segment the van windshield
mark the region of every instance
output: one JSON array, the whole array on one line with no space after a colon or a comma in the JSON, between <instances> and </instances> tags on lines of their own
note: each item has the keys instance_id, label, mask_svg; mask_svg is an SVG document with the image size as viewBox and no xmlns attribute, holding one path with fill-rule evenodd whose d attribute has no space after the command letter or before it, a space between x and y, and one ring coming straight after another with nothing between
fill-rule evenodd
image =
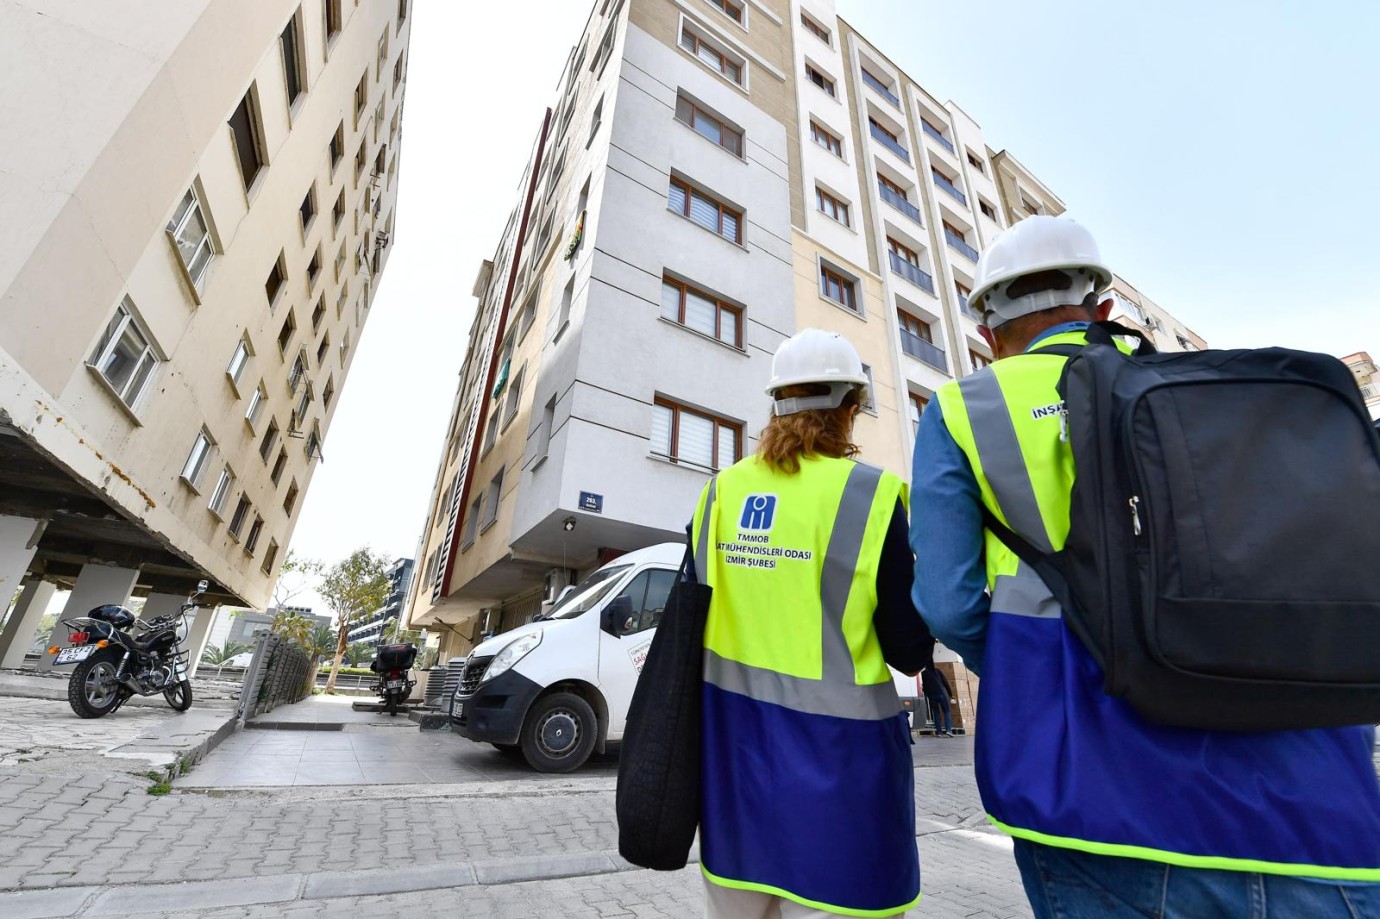
<instances>
[{"instance_id":1,"label":"van windshield","mask_svg":"<svg viewBox=\"0 0 1380 919\"><path fill-rule=\"evenodd\" d=\"M617 584L620 576L633 566L623 565L599 570L589 576L554 609L544 618L551 619L560 619L573 618L596 606Z\"/></svg>"}]
</instances>

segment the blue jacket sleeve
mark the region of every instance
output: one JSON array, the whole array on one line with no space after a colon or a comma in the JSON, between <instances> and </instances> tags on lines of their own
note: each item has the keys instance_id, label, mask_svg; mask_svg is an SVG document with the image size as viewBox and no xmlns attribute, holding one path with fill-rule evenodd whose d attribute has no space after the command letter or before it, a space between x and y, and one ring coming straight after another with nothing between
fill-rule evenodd
<instances>
[{"instance_id":1,"label":"blue jacket sleeve","mask_svg":"<svg viewBox=\"0 0 1380 919\"><path fill-rule=\"evenodd\" d=\"M973 469L944 424L937 399L932 400L920 419L913 464L910 541L915 557L914 604L936 638L962 657L969 669L981 674L989 609L984 556L984 530L980 491Z\"/></svg>"}]
</instances>

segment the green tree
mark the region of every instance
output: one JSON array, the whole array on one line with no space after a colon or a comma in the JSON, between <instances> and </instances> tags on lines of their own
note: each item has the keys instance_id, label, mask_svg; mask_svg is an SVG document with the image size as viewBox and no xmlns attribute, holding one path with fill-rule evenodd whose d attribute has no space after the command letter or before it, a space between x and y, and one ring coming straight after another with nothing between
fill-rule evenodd
<instances>
[{"instance_id":1,"label":"green tree","mask_svg":"<svg viewBox=\"0 0 1380 919\"><path fill-rule=\"evenodd\" d=\"M349 632L364 618L382 606L388 595L389 585L388 571L391 561L364 546L327 570L317 591L337 618L337 639L332 669L324 691L333 692L341 662L347 649Z\"/></svg>"},{"instance_id":2,"label":"green tree","mask_svg":"<svg viewBox=\"0 0 1380 919\"><path fill-rule=\"evenodd\" d=\"M318 664L334 651L336 638L333 630L328 625L316 625L311 631L304 646L312 656L314 663Z\"/></svg>"},{"instance_id":3,"label":"green tree","mask_svg":"<svg viewBox=\"0 0 1380 919\"><path fill-rule=\"evenodd\" d=\"M309 650L311 632L317 627L316 621L295 611L278 608L270 627L273 632Z\"/></svg>"},{"instance_id":4,"label":"green tree","mask_svg":"<svg viewBox=\"0 0 1380 919\"><path fill-rule=\"evenodd\" d=\"M219 647L209 645L202 651L201 662L215 666L222 666L232 658L251 649L250 645L227 639L223 645Z\"/></svg>"},{"instance_id":5,"label":"green tree","mask_svg":"<svg viewBox=\"0 0 1380 919\"><path fill-rule=\"evenodd\" d=\"M350 666L360 666L373 658L375 651L374 646L363 642L358 642L347 645L345 658Z\"/></svg>"}]
</instances>

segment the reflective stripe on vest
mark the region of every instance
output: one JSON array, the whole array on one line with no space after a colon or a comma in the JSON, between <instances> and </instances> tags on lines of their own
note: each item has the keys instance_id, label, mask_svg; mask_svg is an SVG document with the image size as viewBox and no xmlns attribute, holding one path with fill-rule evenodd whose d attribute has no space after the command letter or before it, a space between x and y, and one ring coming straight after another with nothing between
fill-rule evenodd
<instances>
[{"instance_id":1,"label":"reflective stripe on vest","mask_svg":"<svg viewBox=\"0 0 1380 919\"><path fill-rule=\"evenodd\" d=\"M812 459L804 465L825 467L811 470L807 482L822 482L844 470L835 464L847 463L846 476L819 569L818 600L820 605L819 676L788 673L787 669L736 660L706 642L705 681L726 690L807 713L865 720L878 720L895 716L900 710L899 700L878 649L874 649L877 660L856 661L848 640L846 622L850 608L862 554L869 537L869 523L877 519L878 500L889 497L882 534L872 534L878 546L896 498L905 496L901 481L876 467L844 460ZM720 553L711 540L711 529L716 542L727 538L736 521L722 521L722 514L737 512L719 507L723 483L716 478L706 489L695 519L696 566L702 581L717 589L715 564ZM767 487L761 472L734 466L737 476ZM792 490L807 487L796 477L789 477L789 489L781 489L789 496ZM875 584L875 558L867 560ZM770 577L767 572L756 572L757 577ZM869 629L871 610L866 611Z\"/></svg>"},{"instance_id":2,"label":"reflective stripe on vest","mask_svg":"<svg viewBox=\"0 0 1380 919\"><path fill-rule=\"evenodd\" d=\"M1084 647L1060 620L1062 613L1042 581L988 531L983 544L992 596L980 713L988 739L978 746L975 769L989 821L1009 834L1041 843L1106 855L1142 858L1180 866L1359 881L1380 881L1380 801L1370 754L1375 735L1362 728L1240 734L1163 727L1146 723L1127 704L1103 692L1101 673ZM1025 355L1009 358L937 392L945 426L972 466L985 507L1032 543L1058 551L1066 540L1074 472L1071 451L1057 434L1059 363L1038 349L1049 344L1085 342L1078 331L1049 337ZM1165 794L1166 776L1176 791Z\"/></svg>"}]
</instances>

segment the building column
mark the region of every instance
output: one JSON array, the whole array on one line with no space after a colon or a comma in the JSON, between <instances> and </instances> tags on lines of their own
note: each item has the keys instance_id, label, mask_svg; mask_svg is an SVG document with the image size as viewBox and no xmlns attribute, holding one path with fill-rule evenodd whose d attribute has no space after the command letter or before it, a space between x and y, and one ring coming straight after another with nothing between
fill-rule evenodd
<instances>
[{"instance_id":1,"label":"building column","mask_svg":"<svg viewBox=\"0 0 1380 919\"><path fill-rule=\"evenodd\" d=\"M9 600L19 588L36 551L37 544L45 522L26 517L0 516L0 603L8 604Z\"/></svg>"},{"instance_id":2,"label":"building column","mask_svg":"<svg viewBox=\"0 0 1380 919\"><path fill-rule=\"evenodd\" d=\"M150 592L147 597L142 611L139 618L144 621L148 621L159 616L175 614L185 600L184 596L179 594L159 593Z\"/></svg>"},{"instance_id":3,"label":"building column","mask_svg":"<svg viewBox=\"0 0 1380 919\"><path fill-rule=\"evenodd\" d=\"M109 604L124 605L128 600L137 580L139 570L92 563L87 563L82 569L58 620L85 616L92 608ZM70 647L69 632L66 628L55 628L50 645L61 648ZM40 659L38 668L41 673L52 670L55 655L44 653Z\"/></svg>"},{"instance_id":4,"label":"building column","mask_svg":"<svg viewBox=\"0 0 1380 919\"><path fill-rule=\"evenodd\" d=\"M0 636L0 667L17 669L21 667L43 616L57 588L55 584L34 578L26 585Z\"/></svg>"},{"instance_id":5,"label":"building column","mask_svg":"<svg viewBox=\"0 0 1380 919\"><path fill-rule=\"evenodd\" d=\"M207 646L212 628L221 608L219 604L215 606L198 608L190 614L189 631L183 648L189 652L188 672L190 678L195 676L198 670L201 656Z\"/></svg>"}]
</instances>

